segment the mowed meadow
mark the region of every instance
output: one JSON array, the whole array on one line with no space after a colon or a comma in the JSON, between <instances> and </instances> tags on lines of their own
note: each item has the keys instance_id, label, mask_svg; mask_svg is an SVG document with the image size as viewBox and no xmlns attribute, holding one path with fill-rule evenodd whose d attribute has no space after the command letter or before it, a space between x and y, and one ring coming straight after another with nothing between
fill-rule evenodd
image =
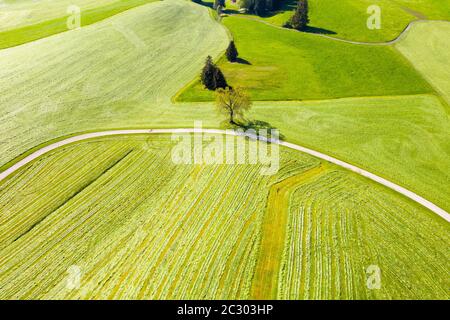
<instances>
[{"instance_id":1,"label":"mowed meadow","mask_svg":"<svg viewBox=\"0 0 450 320\"><path fill-rule=\"evenodd\" d=\"M448 50L448 21L417 21L395 45L349 44L317 34L329 30L327 37L370 42L388 41L397 37L410 21L421 19L448 19L448 4L432 0L377 1L384 12L382 30L366 30L368 0L310 0L312 29L305 33L277 28L287 14L282 10L269 17L229 16L218 21L208 7L183 0L71 1L82 8L81 29L66 31L67 1L8 1L0 9L0 63L0 172L34 151L70 135L114 129L189 128L201 119L204 128L220 128L224 119L215 112L212 93L203 89L197 79L207 55L214 57L231 85L245 87L255 104L245 119L259 121L279 129L287 141L302 145L361 167L408 189L450 211L450 146ZM434 213L388 189L348 171L299 152L282 148L280 172L273 176L261 176L261 165L176 165L170 160L173 143L168 135L102 137L65 146L40 157L0 183L0 299L424 299L449 299L449 224ZM232 37L240 54L240 63L228 63L222 55ZM374 265L381 271L381 289L370 290L366 282ZM68 285L73 269L81 272L79 289Z\"/></svg>"},{"instance_id":2,"label":"mowed meadow","mask_svg":"<svg viewBox=\"0 0 450 320\"><path fill-rule=\"evenodd\" d=\"M3 1L0 5L0 49L7 48L23 44L56 34L64 32L68 30L68 18L74 18L79 14L79 20L80 26L86 26L133 8L139 6L152 2L157 0L105 0L101 1L91 0L75 0L71 1L63 0L38 0L40 1L31 0L13 1Z\"/></svg>"},{"instance_id":3,"label":"mowed meadow","mask_svg":"<svg viewBox=\"0 0 450 320\"><path fill-rule=\"evenodd\" d=\"M330 164L288 149L281 149L280 169L275 176L261 176L261 165L174 165L171 159L172 142L169 135L98 138L60 148L32 163L4 183L0 192L0 207L3 213L0 222L0 299L74 298L89 299L123 298L130 299L215 299L273 298L288 299L449 298L447 273L449 230L447 222L417 205L380 186ZM382 271L382 289L370 291L366 285L368 267L376 264ZM67 287L68 272L72 267L81 271L80 288Z\"/></svg>"},{"instance_id":4,"label":"mowed meadow","mask_svg":"<svg viewBox=\"0 0 450 320\"><path fill-rule=\"evenodd\" d=\"M0 162L1 166L28 150L51 139L73 133L104 128L118 128L147 125L153 122L159 122L171 127L181 124L192 126L194 119L202 119L203 111L180 110L172 116L170 99L182 86L197 75L207 54L217 56L226 48L227 40L226 30L209 16L207 9L185 1L170 0L152 3L135 8L87 27L62 33L30 43L0 51ZM212 117L218 118L213 111Z\"/></svg>"}]
</instances>

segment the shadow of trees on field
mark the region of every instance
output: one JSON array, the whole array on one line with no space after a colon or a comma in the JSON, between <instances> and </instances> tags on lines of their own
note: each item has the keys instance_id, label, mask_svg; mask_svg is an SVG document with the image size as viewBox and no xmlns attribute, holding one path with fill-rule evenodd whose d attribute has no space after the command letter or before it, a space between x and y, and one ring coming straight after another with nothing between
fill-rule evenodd
<instances>
[{"instance_id":1,"label":"shadow of trees on field","mask_svg":"<svg viewBox=\"0 0 450 320\"><path fill-rule=\"evenodd\" d=\"M263 18L269 18L281 13L287 12L288 11L293 13L296 8L297 4L297 0L290 0L286 1L283 1L276 10L272 11L268 11L264 14L260 16ZM330 30L324 28L312 26L308 26L303 30L300 31L302 32L314 34L333 35L338 34L334 31ZM201 0L192 0L193 2L198 4L209 8L214 10L213 7L213 2L204 2ZM237 10L225 8L222 10L223 14L240 14ZM238 63L247 64L251 64L245 60L241 60L243 61L238 61ZM290 28L287 23L284 28Z\"/></svg>"},{"instance_id":2,"label":"shadow of trees on field","mask_svg":"<svg viewBox=\"0 0 450 320\"><path fill-rule=\"evenodd\" d=\"M333 35L337 34L337 33L331 30L326 29L317 27L310 26L306 26L302 31L307 33L318 34Z\"/></svg>"},{"instance_id":3,"label":"shadow of trees on field","mask_svg":"<svg viewBox=\"0 0 450 320\"><path fill-rule=\"evenodd\" d=\"M221 126L227 129L231 129L236 130L240 129L245 131L250 130L254 130L258 135L259 133L266 134L267 132L267 138L272 139L271 130L277 130L279 136L272 137L280 140L284 140L285 136L281 133L279 129L275 127L268 122L260 120L243 120L234 125L227 121L222 122Z\"/></svg>"},{"instance_id":4,"label":"shadow of trees on field","mask_svg":"<svg viewBox=\"0 0 450 320\"><path fill-rule=\"evenodd\" d=\"M236 61L236 63L248 65L252 65L251 64L248 60L241 58L238 57Z\"/></svg>"}]
</instances>

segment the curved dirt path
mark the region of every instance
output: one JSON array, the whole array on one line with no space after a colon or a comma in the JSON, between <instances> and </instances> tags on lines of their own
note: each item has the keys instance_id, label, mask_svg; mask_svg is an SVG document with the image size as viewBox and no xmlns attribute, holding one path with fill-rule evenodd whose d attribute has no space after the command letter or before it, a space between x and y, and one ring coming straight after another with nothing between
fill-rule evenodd
<instances>
[{"instance_id":1,"label":"curved dirt path","mask_svg":"<svg viewBox=\"0 0 450 320\"><path fill-rule=\"evenodd\" d=\"M450 214L440 207L411 191L381 177L360 168L317 151L284 141L265 138L229 130L213 129L187 128L179 128L177 129L146 129L124 130L117 130L97 132L84 134L72 137L53 143L38 150L29 155L1 173L0 174L0 182L2 181L29 163L41 156L57 148L76 142L94 138L116 135L147 134L189 133L199 133L224 134L238 136L246 136L252 139L258 139L264 141L273 143L308 154L321 159L332 163L368 178L393 190L403 195L425 207L440 216L448 222L450 222Z\"/></svg>"},{"instance_id":2,"label":"curved dirt path","mask_svg":"<svg viewBox=\"0 0 450 320\"><path fill-rule=\"evenodd\" d=\"M357 45L378 46L386 46L394 44L403 39L408 32L414 24L419 23L431 21L435 21L450 22L446 20L434 20L422 19L418 19L410 22L402 32L394 39L390 41L384 42L363 42L343 39L330 36L323 34L317 33L313 33L303 32L310 35L322 37L327 39L345 43ZM256 21L264 24L278 29L291 31L294 32L302 32L298 30L286 28L279 26L273 24L255 17L241 15L239 14L228 14L229 16Z\"/></svg>"}]
</instances>

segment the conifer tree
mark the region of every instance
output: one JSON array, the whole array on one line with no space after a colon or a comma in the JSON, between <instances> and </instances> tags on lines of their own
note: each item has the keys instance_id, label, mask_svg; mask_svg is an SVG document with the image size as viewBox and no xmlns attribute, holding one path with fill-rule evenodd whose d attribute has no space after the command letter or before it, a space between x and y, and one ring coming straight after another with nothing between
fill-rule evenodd
<instances>
[{"instance_id":1,"label":"conifer tree","mask_svg":"<svg viewBox=\"0 0 450 320\"><path fill-rule=\"evenodd\" d=\"M228 60L228 61L233 62L237 62L238 52L235 45L234 41L231 41L226 51L226 56Z\"/></svg>"},{"instance_id":2,"label":"conifer tree","mask_svg":"<svg viewBox=\"0 0 450 320\"><path fill-rule=\"evenodd\" d=\"M309 23L308 12L308 4L307 0L299 0L295 11L294 14L291 19L290 24L294 29L300 30L304 30L308 23Z\"/></svg>"}]
</instances>

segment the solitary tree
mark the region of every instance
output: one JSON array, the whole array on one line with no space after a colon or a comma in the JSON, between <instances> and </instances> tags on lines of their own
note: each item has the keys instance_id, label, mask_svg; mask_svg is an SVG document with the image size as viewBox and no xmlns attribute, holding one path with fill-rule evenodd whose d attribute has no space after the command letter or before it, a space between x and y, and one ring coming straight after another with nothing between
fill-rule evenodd
<instances>
[{"instance_id":1,"label":"solitary tree","mask_svg":"<svg viewBox=\"0 0 450 320\"><path fill-rule=\"evenodd\" d=\"M237 125L239 124L236 122L237 118L243 118L244 112L250 110L252 105L251 101L248 96L243 89L238 87L233 89L231 88L222 89L218 89L216 95L216 106L218 111L226 115L229 119L230 124Z\"/></svg>"},{"instance_id":2,"label":"solitary tree","mask_svg":"<svg viewBox=\"0 0 450 320\"><path fill-rule=\"evenodd\" d=\"M231 41L226 51L226 56L228 60L228 61L233 62L237 62L238 52L235 45L234 41Z\"/></svg>"},{"instance_id":3,"label":"solitary tree","mask_svg":"<svg viewBox=\"0 0 450 320\"><path fill-rule=\"evenodd\" d=\"M211 56L208 56L201 74L201 81L204 86L209 90L215 90L218 88L227 88L227 83L223 74L219 68L213 63Z\"/></svg>"},{"instance_id":4,"label":"solitary tree","mask_svg":"<svg viewBox=\"0 0 450 320\"><path fill-rule=\"evenodd\" d=\"M306 27L309 22L308 13L308 4L307 0L299 0L295 11L294 14L291 19L290 24L293 28L298 30L302 30Z\"/></svg>"}]
</instances>

